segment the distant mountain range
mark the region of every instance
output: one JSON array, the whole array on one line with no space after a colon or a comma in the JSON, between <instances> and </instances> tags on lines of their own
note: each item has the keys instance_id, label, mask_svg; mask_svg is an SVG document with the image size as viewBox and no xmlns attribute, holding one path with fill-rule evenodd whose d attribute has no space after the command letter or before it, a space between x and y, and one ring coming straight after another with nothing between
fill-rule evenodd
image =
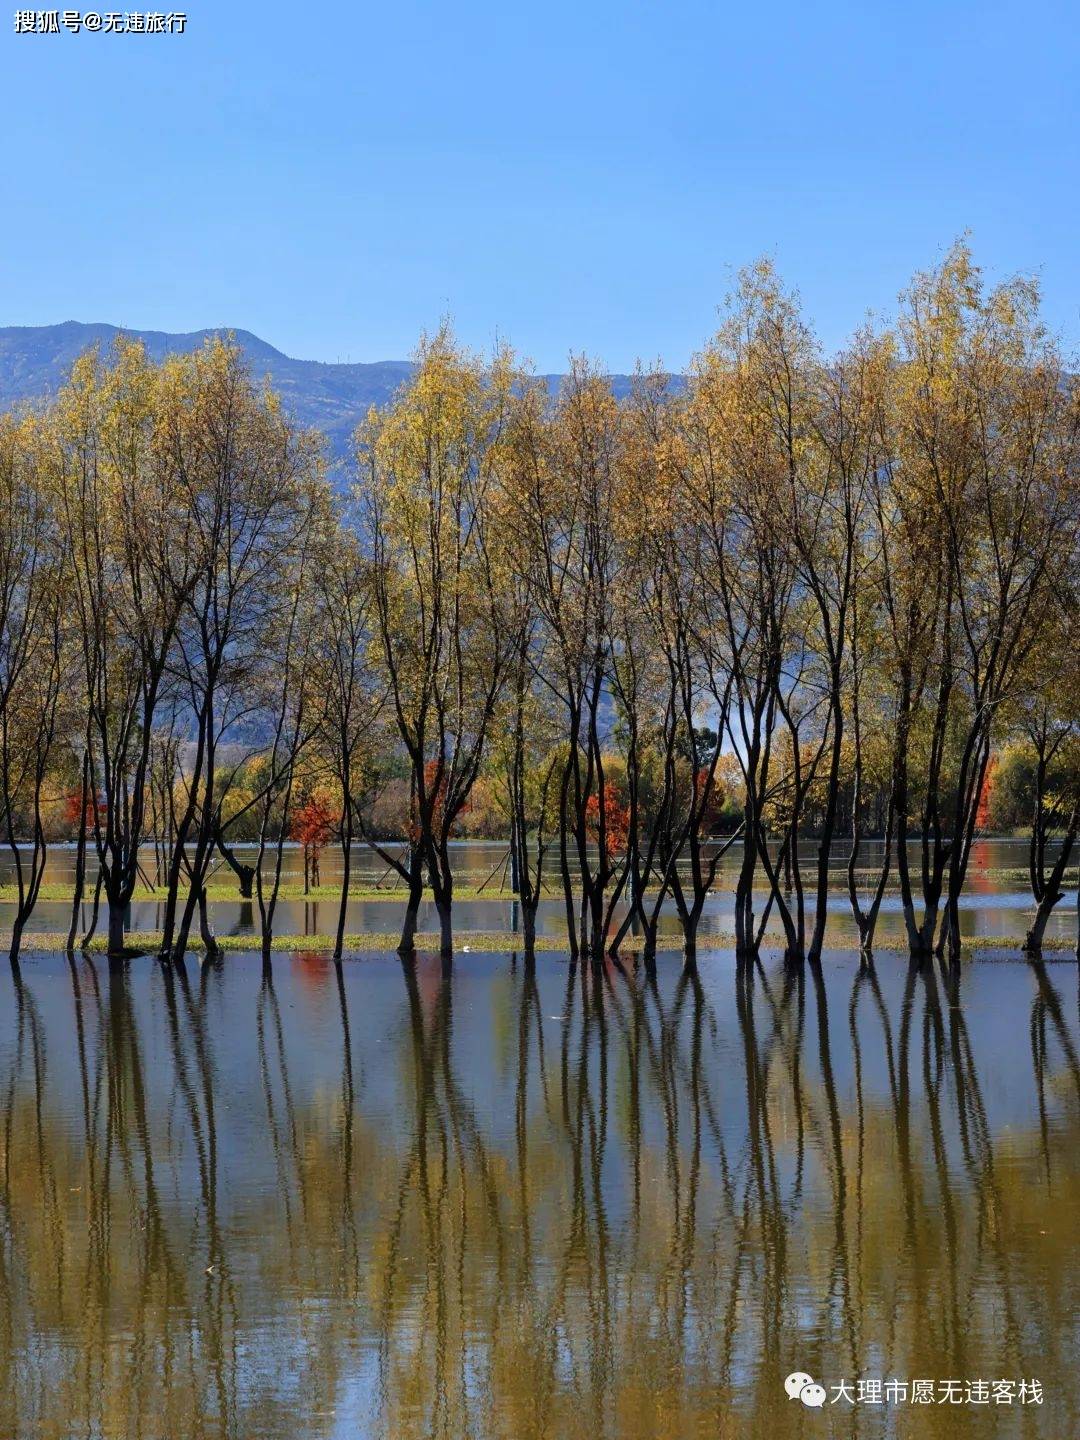
<instances>
[{"instance_id":1,"label":"distant mountain range","mask_svg":"<svg viewBox=\"0 0 1080 1440\"><path fill-rule=\"evenodd\" d=\"M177 334L70 321L49 326L0 328L0 410L50 396L62 385L74 360L91 345L99 344L104 352L121 333L142 340L150 357L157 361L169 353L196 350L209 336L231 334L245 353L255 378L269 377L291 416L299 423L320 428L328 438L333 458L340 463L349 455L352 432L372 404L386 403L413 369L409 361L394 360L344 364L292 359L247 330L216 329ZM631 376L611 376L617 395L629 391ZM550 386L557 387L560 375L545 376Z\"/></svg>"}]
</instances>

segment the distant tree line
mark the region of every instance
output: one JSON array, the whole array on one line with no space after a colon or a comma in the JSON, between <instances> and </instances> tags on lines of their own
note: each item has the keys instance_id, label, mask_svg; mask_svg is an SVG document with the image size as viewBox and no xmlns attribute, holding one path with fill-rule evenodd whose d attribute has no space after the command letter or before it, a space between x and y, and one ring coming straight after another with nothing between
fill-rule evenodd
<instances>
[{"instance_id":1,"label":"distant tree line","mask_svg":"<svg viewBox=\"0 0 1080 1440\"><path fill-rule=\"evenodd\" d=\"M180 956L195 933L213 950L206 889L211 872L228 865L271 944L287 840L303 843L307 879L330 839L344 852L337 950L340 954L355 844L372 844L407 893L400 945L411 948L425 896L435 901L444 952L452 950L455 836L501 832L528 946L544 889L561 895L572 954L616 951L632 926L654 951L662 905L675 908L689 955L724 852L737 846L736 947L751 956L777 919L790 957L820 958L834 858L846 855L848 896L863 948L870 950L886 885L898 884L911 955L960 956L959 909L975 840L996 811L1028 831L1035 950L1074 865L1080 801L1080 656L1077 586L1080 387L1040 322L1038 288L1020 279L988 291L964 246L914 280L893 326L864 326L840 355L825 359L796 301L764 263L744 273L715 334L681 381L645 370L622 403L595 367L577 359L557 395L502 349L487 363L463 350L445 327L421 344L413 379L357 429L354 483L344 499L329 484L320 436L299 430L225 342L153 366L136 343L81 357L62 391L42 409L0 417L0 823L14 865L13 959L41 891L49 837L60 827L77 843L68 945L77 945L93 865L93 917L103 905L110 953L121 953L135 889L152 882L165 893L161 956Z\"/></svg>"}]
</instances>

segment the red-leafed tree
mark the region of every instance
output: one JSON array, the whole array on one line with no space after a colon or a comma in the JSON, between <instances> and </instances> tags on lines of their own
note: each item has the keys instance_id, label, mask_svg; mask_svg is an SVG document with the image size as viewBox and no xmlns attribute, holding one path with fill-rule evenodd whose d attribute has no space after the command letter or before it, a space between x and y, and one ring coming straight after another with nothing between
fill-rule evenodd
<instances>
[{"instance_id":1,"label":"red-leafed tree","mask_svg":"<svg viewBox=\"0 0 1080 1440\"><path fill-rule=\"evenodd\" d=\"M92 795L85 795L81 789L75 789L68 793L64 802L64 818L66 827L76 833L84 823L87 831L92 830L94 823L94 804ZM99 799L99 814L103 808L103 799Z\"/></svg>"},{"instance_id":2,"label":"red-leafed tree","mask_svg":"<svg viewBox=\"0 0 1080 1440\"><path fill-rule=\"evenodd\" d=\"M610 782L605 782L602 793L589 796L585 811L588 838L594 843L599 843L601 827L601 803L602 807L605 852L604 860L608 863L625 852L628 841L630 816L628 807L620 801Z\"/></svg>"},{"instance_id":3,"label":"red-leafed tree","mask_svg":"<svg viewBox=\"0 0 1080 1440\"><path fill-rule=\"evenodd\" d=\"M290 828L290 837L303 846L304 866L304 893L308 894L311 884L318 886L321 882L319 866L321 851L333 834L335 815L334 807L325 795L314 791L294 814Z\"/></svg>"}]
</instances>

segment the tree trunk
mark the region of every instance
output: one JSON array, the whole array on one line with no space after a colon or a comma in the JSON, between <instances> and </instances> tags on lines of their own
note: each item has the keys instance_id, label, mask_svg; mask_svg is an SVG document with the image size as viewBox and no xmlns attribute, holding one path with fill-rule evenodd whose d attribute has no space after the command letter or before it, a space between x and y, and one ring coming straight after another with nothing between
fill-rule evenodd
<instances>
[{"instance_id":1,"label":"tree trunk","mask_svg":"<svg viewBox=\"0 0 1080 1440\"><path fill-rule=\"evenodd\" d=\"M115 956L122 955L125 949L125 923L126 905L115 903L110 899L108 905L108 956Z\"/></svg>"},{"instance_id":2,"label":"tree trunk","mask_svg":"<svg viewBox=\"0 0 1080 1440\"><path fill-rule=\"evenodd\" d=\"M342 956L351 871L351 861L352 839L351 834L347 834L343 841L343 865L339 908L333 957L338 962Z\"/></svg>"},{"instance_id":3,"label":"tree trunk","mask_svg":"<svg viewBox=\"0 0 1080 1440\"><path fill-rule=\"evenodd\" d=\"M564 766L560 789L560 871L562 877L569 949L571 960L577 959L578 951L578 937L575 910L574 891L569 862L569 822L568 811L569 789L572 770L570 759Z\"/></svg>"},{"instance_id":4,"label":"tree trunk","mask_svg":"<svg viewBox=\"0 0 1080 1440\"><path fill-rule=\"evenodd\" d=\"M423 878L420 852L414 845L411 850L409 872L409 897L406 908L398 951L403 956L412 954L415 949L415 936L418 924L418 914L423 895Z\"/></svg>"},{"instance_id":5,"label":"tree trunk","mask_svg":"<svg viewBox=\"0 0 1080 1440\"><path fill-rule=\"evenodd\" d=\"M103 877L100 868L96 880L89 926L83 936L81 943L83 949L88 947L96 931L99 916Z\"/></svg>"},{"instance_id":6,"label":"tree trunk","mask_svg":"<svg viewBox=\"0 0 1080 1440\"><path fill-rule=\"evenodd\" d=\"M687 963L696 963L697 943L700 918L703 905L703 897L698 896L692 905L684 908L684 912L681 917L684 940L684 950Z\"/></svg>"},{"instance_id":7,"label":"tree trunk","mask_svg":"<svg viewBox=\"0 0 1080 1440\"><path fill-rule=\"evenodd\" d=\"M947 943L948 958L953 965L959 964L962 948L962 941L960 927L958 896L950 893L947 900L944 927L945 933L942 937L942 947Z\"/></svg>"},{"instance_id":8,"label":"tree trunk","mask_svg":"<svg viewBox=\"0 0 1080 1440\"><path fill-rule=\"evenodd\" d=\"M535 951L536 927L535 910L526 904L522 909L522 930L525 955L526 959L534 959Z\"/></svg>"},{"instance_id":9,"label":"tree trunk","mask_svg":"<svg viewBox=\"0 0 1080 1440\"><path fill-rule=\"evenodd\" d=\"M1064 836L1060 853L1048 877L1043 882L1041 857L1039 863L1040 894L1035 919L1024 943L1025 951L1036 954L1041 951L1046 925L1055 906L1065 897L1064 878L1076 840L1077 828L1074 818ZM1078 908L1080 908L1080 892L1078 892ZM1040 844L1040 853L1045 849Z\"/></svg>"},{"instance_id":10,"label":"tree trunk","mask_svg":"<svg viewBox=\"0 0 1080 1440\"><path fill-rule=\"evenodd\" d=\"M203 942L207 959L212 960L216 958L219 952L214 933L209 923L207 898L204 884L199 890L198 905L201 938Z\"/></svg>"},{"instance_id":11,"label":"tree trunk","mask_svg":"<svg viewBox=\"0 0 1080 1440\"><path fill-rule=\"evenodd\" d=\"M440 925L440 954L444 957L453 956L452 906L448 896L437 900L436 904Z\"/></svg>"},{"instance_id":12,"label":"tree trunk","mask_svg":"<svg viewBox=\"0 0 1080 1440\"><path fill-rule=\"evenodd\" d=\"M1037 954L1041 952L1046 926L1054 907L1065 897L1065 893L1055 888L1046 889L1038 904L1034 921L1026 936L1023 947L1026 952Z\"/></svg>"},{"instance_id":13,"label":"tree trunk","mask_svg":"<svg viewBox=\"0 0 1080 1440\"><path fill-rule=\"evenodd\" d=\"M73 901L66 948L69 952L73 951L79 922L79 917L85 886L87 835L86 815L88 784L88 759L84 757L81 791L81 804L80 823L76 855Z\"/></svg>"},{"instance_id":14,"label":"tree trunk","mask_svg":"<svg viewBox=\"0 0 1080 1440\"><path fill-rule=\"evenodd\" d=\"M752 800L748 795L745 806L743 833L743 855L736 888L736 954L744 958L754 952L753 882L756 863L756 839L757 819Z\"/></svg>"},{"instance_id":15,"label":"tree trunk","mask_svg":"<svg viewBox=\"0 0 1080 1440\"><path fill-rule=\"evenodd\" d=\"M697 967L697 927L695 923L692 931L684 936L684 964L689 970Z\"/></svg>"},{"instance_id":16,"label":"tree trunk","mask_svg":"<svg viewBox=\"0 0 1080 1440\"><path fill-rule=\"evenodd\" d=\"M221 855L237 877L240 888L241 899L251 900L254 895L255 867L240 861L229 846L218 826L214 834L214 842Z\"/></svg>"},{"instance_id":17,"label":"tree trunk","mask_svg":"<svg viewBox=\"0 0 1080 1440\"><path fill-rule=\"evenodd\" d=\"M818 850L815 913L808 955L811 962L816 963L820 960L825 938L831 852L837 817L837 800L844 729L840 690L841 681L838 661L832 677L833 711L833 734L827 788L826 808Z\"/></svg>"}]
</instances>

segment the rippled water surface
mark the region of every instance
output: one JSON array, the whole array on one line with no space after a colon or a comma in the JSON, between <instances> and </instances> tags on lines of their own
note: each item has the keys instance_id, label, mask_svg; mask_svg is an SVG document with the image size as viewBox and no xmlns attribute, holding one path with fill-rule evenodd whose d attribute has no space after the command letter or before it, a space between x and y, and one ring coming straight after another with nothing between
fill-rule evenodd
<instances>
[{"instance_id":1,"label":"rippled water surface","mask_svg":"<svg viewBox=\"0 0 1080 1440\"><path fill-rule=\"evenodd\" d=\"M459 955L450 972L439 961L276 954L269 973L249 954L171 972L148 958L122 964L29 952L19 979L0 978L0 1434L5 1436L472 1437L1074 1436L1080 1433L1080 1264L1075 1241L1080 1210L1080 999L1075 962L1036 967L972 959L955 982L884 954L874 970L832 953L818 975L790 973L773 957L744 974L719 950L687 975L675 955L660 956L657 973L573 970L558 956ZM834 1388L869 1381L1040 1382L1044 1403L851 1403ZM829 1387L820 1411L788 1398L782 1380L800 1369Z\"/></svg>"}]
</instances>

